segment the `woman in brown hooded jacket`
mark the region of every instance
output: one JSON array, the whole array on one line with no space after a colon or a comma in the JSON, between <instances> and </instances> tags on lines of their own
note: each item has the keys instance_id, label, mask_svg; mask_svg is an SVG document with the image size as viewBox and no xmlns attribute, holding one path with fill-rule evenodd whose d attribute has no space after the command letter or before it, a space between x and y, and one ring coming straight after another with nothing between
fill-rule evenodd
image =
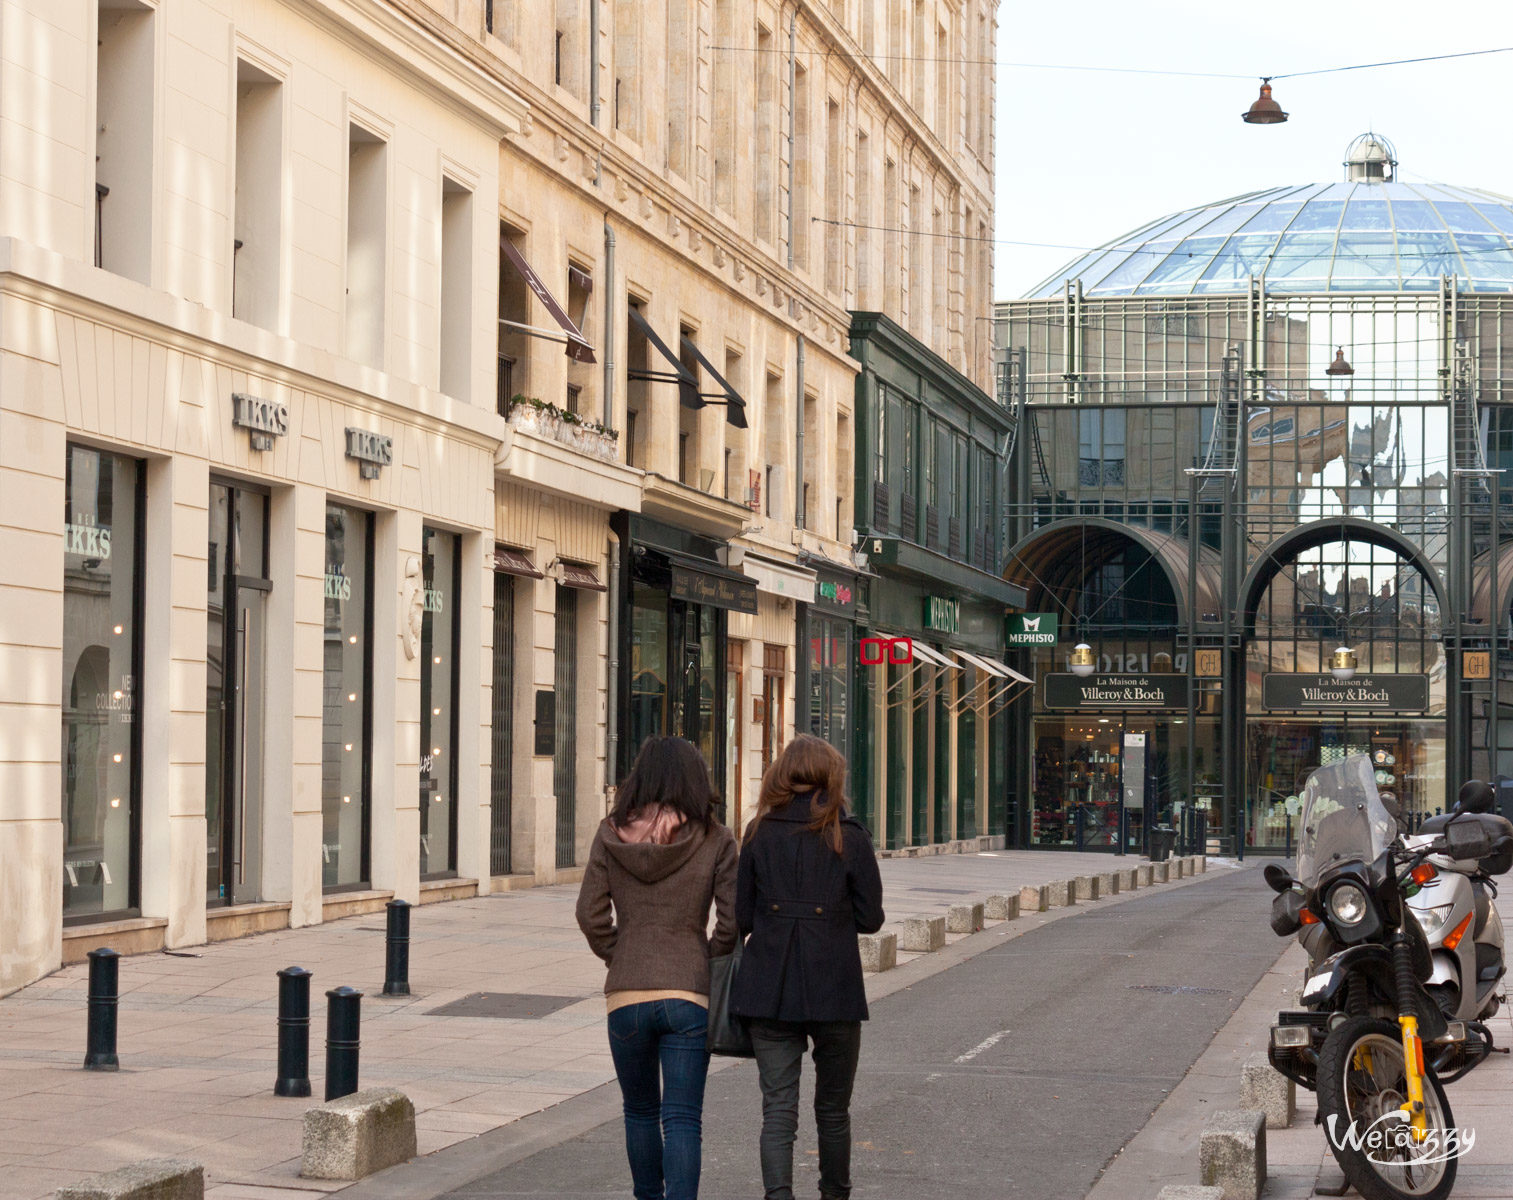
<instances>
[{"instance_id":1,"label":"woman in brown hooded jacket","mask_svg":"<svg viewBox=\"0 0 1513 1200\"><path fill-rule=\"evenodd\" d=\"M735 898L737 849L733 834L713 818L714 795L707 767L695 746L683 739L667 737L646 741L617 794L615 806L596 833L577 905L577 920L592 950L609 965L605 986L610 1046L623 1098L626 1143L636 1200L696 1200L701 1162L702 1103L709 1058L705 1046L709 985L709 957L730 953L736 944ZM717 915L713 939L707 934L710 905Z\"/></svg>"}]
</instances>

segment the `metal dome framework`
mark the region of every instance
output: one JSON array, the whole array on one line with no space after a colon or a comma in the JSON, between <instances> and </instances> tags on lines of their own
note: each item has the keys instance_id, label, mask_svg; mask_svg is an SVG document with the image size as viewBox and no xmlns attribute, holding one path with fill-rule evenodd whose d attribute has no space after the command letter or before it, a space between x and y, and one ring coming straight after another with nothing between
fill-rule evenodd
<instances>
[{"instance_id":1,"label":"metal dome framework","mask_svg":"<svg viewBox=\"0 0 1513 1200\"><path fill-rule=\"evenodd\" d=\"M1262 278L1270 293L1435 291L1442 276L1457 276L1468 291L1513 291L1513 199L1490 192L1439 184L1410 184L1391 179L1265 189L1168 215L1076 259L1032 290L1033 297L1058 295L1068 281L1079 280L1088 297L1227 294L1245 291L1252 276ZM1363 135L1350 150L1367 167L1396 166L1391 144L1376 135ZM1385 151L1385 161L1358 148Z\"/></svg>"}]
</instances>

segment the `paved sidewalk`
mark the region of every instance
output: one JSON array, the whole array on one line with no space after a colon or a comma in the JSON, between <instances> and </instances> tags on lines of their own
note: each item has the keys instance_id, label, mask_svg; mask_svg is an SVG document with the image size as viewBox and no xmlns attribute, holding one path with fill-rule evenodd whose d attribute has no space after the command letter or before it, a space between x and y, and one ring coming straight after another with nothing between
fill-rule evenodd
<instances>
[{"instance_id":1,"label":"paved sidewalk","mask_svg":"<svg viewBox=\"0 0 1513 1200\"><path fill-rule=\"evenodd\" d=\"M383 1000L384 919L381 913L182 951L122 959L118 1073L83 1072L87 967L72 965L0 1002L0 1199L31 1200L90 1174L156 1155L182 1155L205 1163L210 1195L220 1200L314 1197L345 1185L298 1178L302 1113L323 1094L324 990L346 984L363 990L361 1086L396 1086L412 1097L418 1113L419 1149L424 1155L553 1106L614 1079L604 1034L603 967L587 950L573 917L577 886L556 886L418 908L412 914L411 998ZM1003 851L881 861L890 924L995 893L1144 862L1097 854ZM273 1097L276 1055L276 970L291 964L313 970L311 1049L313 1101ZM437 1016L434 1009L476 993L507 993L561 1004L540 1017ZM886 991L887 975L870 978Z\"/></svg>"},{"instance_id":2,"label":"paved sidewalk","mask_svg":"<svg viewBox=\"0 0 1513 1200\"><path fill-rule=\"evenodd\" d=\"M1166 1184L1197 1184L1200 1128L1212 1112L1238 1108L1241 1063L1252 1054L1265 1052L1277 1011L1293 1007L1306 969L1307 955L1295 941L1278 939L1279 958L1148 1123L1107 1168L1086 1200L1151 1200ZM1513 1195L1513 1056L1496 1055L1446 1091L1457 1127L1476 1130L1475 1146L1460 1162L1453 1195L1459 1200L1509 1200ZM1298 1200L1316 1195L1315 1185L1340 1175L1321 1128L1315 1125L1315 1094L1297 1089L1297 1114L1289 1130L1266 1130L1269 1171L1264 1200ZM1513 1013L1506 1004L1490 1024L1499 1046L1513 1046ZM1505 888L1497 903L1505 923L1513 928L1513 888ZM1256 920L1265 921L1269 913L1259 912Z\"/></svg>"}]
</instances>

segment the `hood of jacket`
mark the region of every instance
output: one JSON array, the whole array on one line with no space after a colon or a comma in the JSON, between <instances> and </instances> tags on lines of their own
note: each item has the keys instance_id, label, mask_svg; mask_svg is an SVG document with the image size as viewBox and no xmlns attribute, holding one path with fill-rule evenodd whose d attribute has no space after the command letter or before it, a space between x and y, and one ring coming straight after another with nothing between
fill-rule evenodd
<instances>
[{"instance_id":1,"label":"hood of jacket","mask_svg":"<svg viewBox=\"0 0 1513 1200\"><path fill-rule=\"evenodd\" d=\"M650 840L626 841L610 819L606 818L600 826L607 853L614 862L643 883L656 883L674 873L694 856L708 834L703 824L686 821L678 828L670 841L664 843Z\"/></svg>"}]
</instances>

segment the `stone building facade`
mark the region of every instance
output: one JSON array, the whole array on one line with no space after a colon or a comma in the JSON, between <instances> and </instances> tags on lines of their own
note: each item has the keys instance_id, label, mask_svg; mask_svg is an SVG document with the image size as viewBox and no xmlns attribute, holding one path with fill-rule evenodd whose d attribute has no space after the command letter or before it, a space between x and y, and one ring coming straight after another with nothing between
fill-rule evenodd
<instances>
[{"instance_id":1,"label":"stone building facade","mask_svg":"<svg viewBox=\"0 0 1513 1200\"><path fill-rule=\"evenodd\" d=\"M0 607L0 993L106 942L120 949L178 946L373 908L574 878L615 781L646 734L682 731L706 748L733 823L753 804L762 767L811 712L811 653L796 634L854 560L855 379L849 309L879 309L984 387L990 358L972 315L985 309L992 189L992 4L827 5L708 0L509 4L489 0L101 1L72 6L3 0L0 61Z\"/></svg>"}]
</instances>

